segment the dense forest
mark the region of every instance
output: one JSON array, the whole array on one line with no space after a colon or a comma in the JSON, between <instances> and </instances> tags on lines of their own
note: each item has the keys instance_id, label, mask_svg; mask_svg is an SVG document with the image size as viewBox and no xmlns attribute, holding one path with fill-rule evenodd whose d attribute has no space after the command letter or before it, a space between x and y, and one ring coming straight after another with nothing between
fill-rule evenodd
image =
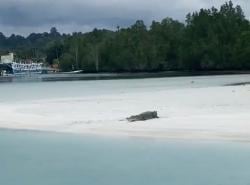
<instances>
[{"instance_id":1,"label":"dense forest","mask_svg":"<svg viewBox=\"0 0 250 185\"><path fill-rule=\"evenodd\" d=\"M190 13L186 16L186 22L184 23L168 18L163 19L161 22L153 21L150 26L146 26L142 20L138 20L131 26L127 28L119 28L115 31L94 29L92 32L86 33L61 34L53 27L49 33L43 33L39 34L33 33L26 37L15 35L7 37L0 33L0 52L3 53L10 51L14 51L19 58L33 58L42 59L49 64L59 64L61 70L66 71L82 69L88 72L126 72L149 71L178 70L245 70L250 69L250 22L246 19L243 11L240 6L234 6L231 0L224 4L218 9L213 7L210 9L202 9L198 12Z\"/></svg>"}]
</instances>

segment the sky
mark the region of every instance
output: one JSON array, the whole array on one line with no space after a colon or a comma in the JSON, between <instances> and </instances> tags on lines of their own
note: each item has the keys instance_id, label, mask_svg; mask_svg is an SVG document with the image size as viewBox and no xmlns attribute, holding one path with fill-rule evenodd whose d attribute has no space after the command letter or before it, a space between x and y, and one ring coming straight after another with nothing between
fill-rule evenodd
<instances>
[{"instance_id":1,"label":"sky","mask_svg":"<svg viewBox=\"0 0 250 185\"><path fill-rule=\"evenodd\" d=\"M150 24L153 19L159 21L167 16L184 22L187 13L199 10L201 8L209 8L213 6L218 7L227 0L0 0L0 32L4 33L7 37L12 33L26 36L33 32L49 32L50 28L55 26L60 33L87 32L97 28L115 29L117 26L124 27L130 26L137 20L144 20L146 24ZM233 3L241 5L245 13L246 17L250 17L250 0L233 0Z\"/></svg>"}]
</instances>

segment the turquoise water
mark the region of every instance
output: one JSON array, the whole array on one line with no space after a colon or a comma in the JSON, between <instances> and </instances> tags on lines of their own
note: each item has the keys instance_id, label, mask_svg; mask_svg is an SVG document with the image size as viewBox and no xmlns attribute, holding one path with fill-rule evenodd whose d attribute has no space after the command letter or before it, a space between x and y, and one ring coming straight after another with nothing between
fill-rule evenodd
<instances>
[{"instance_id":1,"label":"turquoise water","mask_svg":"<svg viewBox=\"0 0 250 185\"><path fill-rule=\"evenodd\" d=\"M10 131L0 130L0 184L3 185L169 185L250 185L250 143L220 143L162 140L131 138L111 138L63 134L42 133L36 132Z\"/></svg>"}]
</instances>

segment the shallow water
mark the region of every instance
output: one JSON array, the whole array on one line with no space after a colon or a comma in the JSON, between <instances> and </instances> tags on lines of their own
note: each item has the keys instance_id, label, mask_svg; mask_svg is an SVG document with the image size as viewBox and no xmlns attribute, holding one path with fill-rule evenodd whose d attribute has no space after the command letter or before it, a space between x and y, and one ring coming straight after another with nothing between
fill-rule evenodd
<instances>
[{"instance_id":1,"label":"shallow water","mask_svg":"<svg viewBox=\"0 0 250 185\"><path fill-rule=\"evenodd\" d=\"M159 90L187 88L196 88L216 86L222 86L228 84L249 82L250 75L225 75L221 76L207 76L185 77L159 78L134 79L112 80L103 80L81 81L69 81L47 82L32 82L28 81L7 83L0 83L0 102L11 102L44 99L63 98L67 98L89 96L98 95L117 94L138 92L138 93L146 91L149 92L150 90L155 91Z\"/></svg>"},{"instance_id":2,"label":"shallow water","mask_svg":"<svg viewBox=\"0 0 250 185\"><path fill-rule=\"evenodd\" d=\"M168 184L175 185L246 185L250 184L250 143L216 143L184 141L179 141L130 138L107 138L87 136L32 132L12 131L0 130L0 184L7 185L70 185L143 185L164 185Z\"/></svg>"}]
</instances>

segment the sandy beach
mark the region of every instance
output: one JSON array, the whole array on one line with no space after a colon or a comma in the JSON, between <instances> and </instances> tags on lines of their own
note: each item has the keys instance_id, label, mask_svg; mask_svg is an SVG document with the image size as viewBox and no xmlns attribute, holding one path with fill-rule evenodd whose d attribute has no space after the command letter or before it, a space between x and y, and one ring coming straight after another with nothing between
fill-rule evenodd
<instances>
[{"instance_id":1,"label":"sandy beach","mask_svg":"<svg viewBox=\"0 0 250 185\"><path fill-rule=\"evenodd\" d=\"M245 85L243 86L225 86L205 87L195 88L189 87L178 89L156 88L155 90L150 87L145 88L143 92L129 91L111 94L84 96L47 99L25 101L9 102L4 102L0 104L0 127L8 129L36 130L43 131L92 134L115 136L157 137L180 139L200 139L231 140L250 141L250 86ZM146 111L152 111L154 110L158 111L159 119L152 120L144 122L138 122L130 123L126 121L126 117Z\"/></svg>"}]
</instances>

